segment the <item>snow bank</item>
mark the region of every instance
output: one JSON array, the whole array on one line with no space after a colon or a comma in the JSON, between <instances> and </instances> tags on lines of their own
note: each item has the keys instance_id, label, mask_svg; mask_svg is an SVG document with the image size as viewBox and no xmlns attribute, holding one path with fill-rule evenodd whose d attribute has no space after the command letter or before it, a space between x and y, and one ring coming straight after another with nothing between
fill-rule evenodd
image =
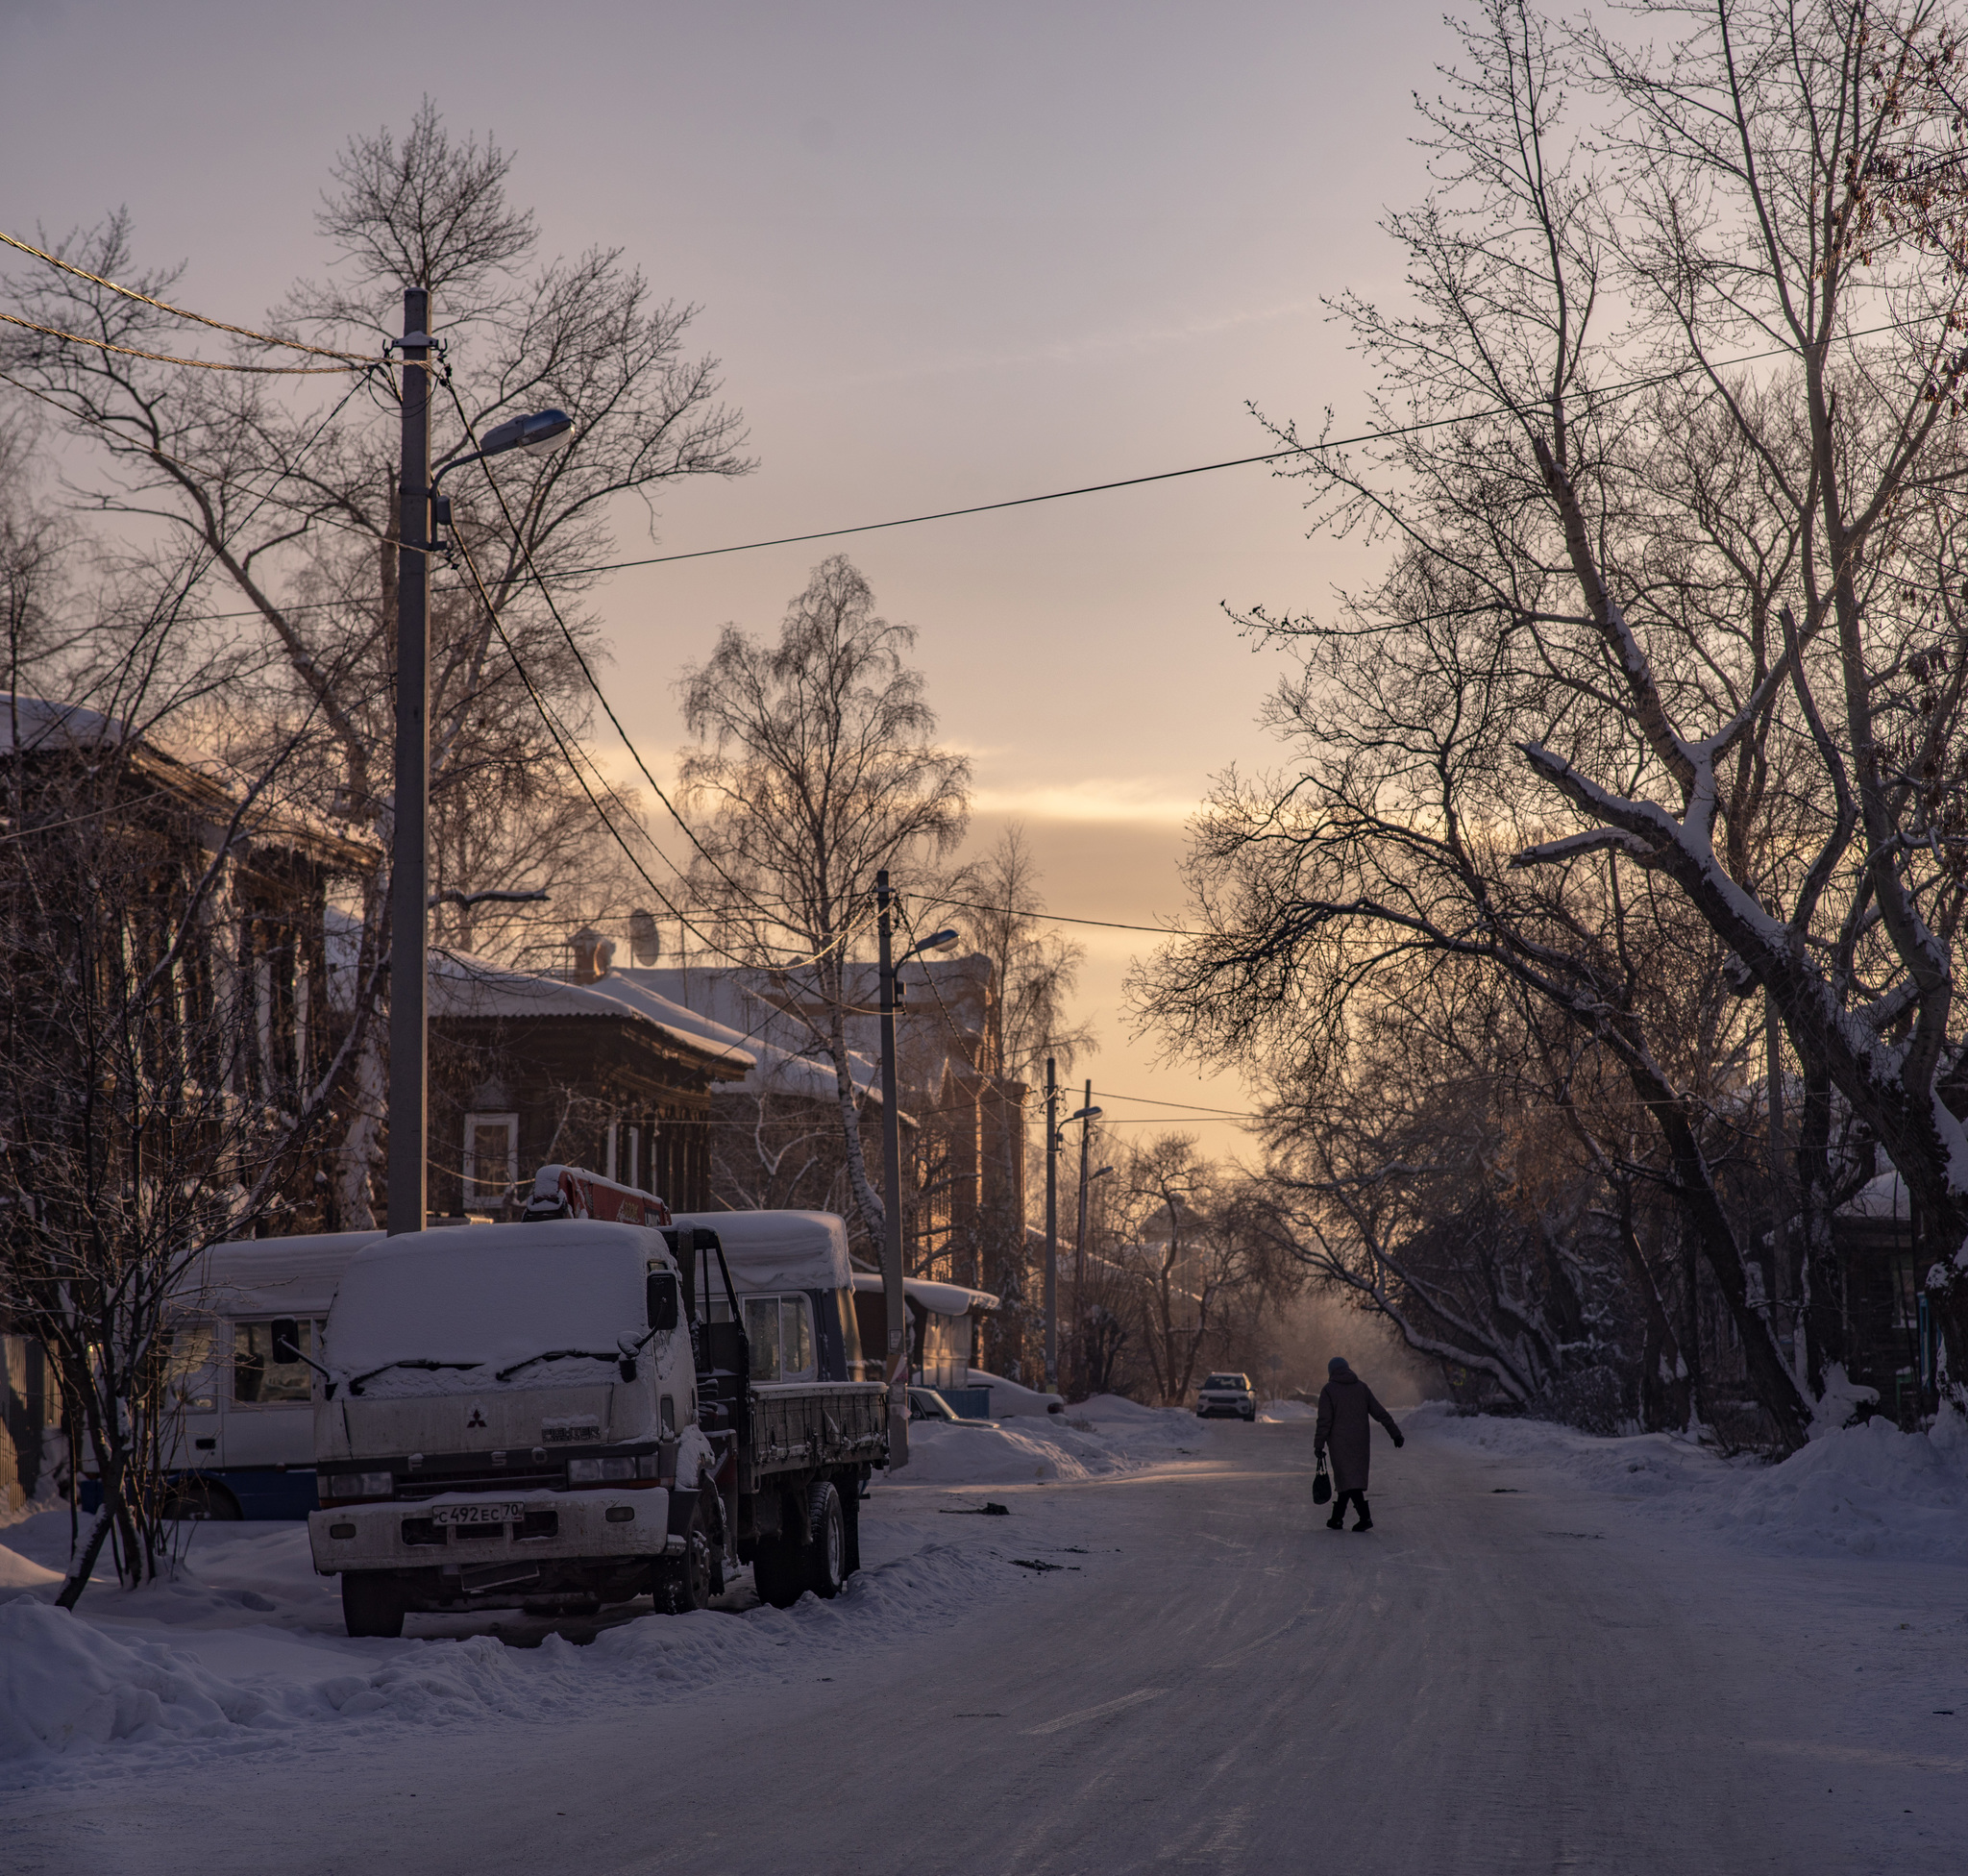
<instances>
[{"instance_id":1,"label":"snow bank","mask_svg":"<svg viewBox=\"0 0 1968 1876\"><path fill-rule=\"evenodd\" d=\"M1742 1455L1729 1460L1688 1439L1662 1434L1601 1439L1547 1422L1516 1419L1461 1418L1432 1402L1410 1417L1410 1428L1559 1476L1614 1500L1646 1501L1648 1516L1707 1527L1736 1546L1764 1554L1823 1558L1870 1557L1906 1562L1968 1563L1968 1423L1945 1415L1931 1433L1904 1434L1882 1419L1818 1437L1797 1453L1774 1467Z\"/></svg>"},{"instance_id":2,"label":"snow bank","mask_svg":"<svg viewBox=\"0 0 1968 1876\"><path fill-rule=\"evenodd\" d=\"M0 1593L40 1588L50 1584L58 1584L62 1580L61 1572L48 1569L4 1545L0 1545Z\"/></svg>"},{"instance_id":3,"label":"snow bank","mask_svg":"<svg viewBox=\"0 0 1968 1876\"><path fill-rule=\"evenodd\" d=\"M0 1760L14 1784L35 1769L113 1749L181 1767L210 1752L276 1742L311 1727L377 1716L411 1726L447 1725L497 1716L527 1719L591 1716L599 1701L644 1702L691 1688L785 1677L788 1645L799 1643L804 1656L857 1654L919 1630L946 1628L983 1596L1017 1579L993 1545L932 1544L857 1574L835 1602L807 1597L792 1610L708 1611L682 1617L645 1617L604 1629L582 1648L552 1633L537 1647L512 1648L494 1636L355 1642L337 1634L301 1634L267 1621L162 1632L128 1617L140 1599L100 1586L96 1615L63 1613L34 1594L0 1603Z\"/></svg>"},{"instance_id":4,"label":"snow bank","mask_svg":"<svg viewBox=\"0 0 1968 1876\"><path fill-rule=\"evenodd\" d=\"M1308 1403L1292 1400L1277 1400L1261 1404L1258 1414L1260 1421L1278 1423L1316 1420L1317 1408Z\"/></svg>"},{"instance_id":5,"label":"snow bank","mask_svg":"<svg viewBox=\"0 0 1968 1876\"><path fill-rule=\"evenodd\" d=\"M993 1428L928 1422L911 1424L909 1466L897 1476L903 1483L988 1485L1083 1480L1140 1469L1174 1455L1196 1439L1193 1417L1183 1411L1144 1407L1119 1396L1099 1395L1062 1414Z\"/></svg>"}]
</instances>

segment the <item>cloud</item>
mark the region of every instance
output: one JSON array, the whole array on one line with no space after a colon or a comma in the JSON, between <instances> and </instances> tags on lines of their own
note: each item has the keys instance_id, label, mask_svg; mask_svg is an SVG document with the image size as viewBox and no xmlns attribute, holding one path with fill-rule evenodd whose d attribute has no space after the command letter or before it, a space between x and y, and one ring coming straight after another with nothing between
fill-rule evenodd
<instances>
[{"instance_id":1,"label":"cloud","mask_svg":"<svg viewBox=\"0 0 1968 1876\"><path fill-rule=\"evenodd\" d=\"M1094 777L1071 782L1006 788L979 787L972 793L972 807L975 814L1034 821L1144 824L1179 830L1201 804L1197 798L1168 794L1166 782L1150 778Z\"/></svg>"}]
</instances>

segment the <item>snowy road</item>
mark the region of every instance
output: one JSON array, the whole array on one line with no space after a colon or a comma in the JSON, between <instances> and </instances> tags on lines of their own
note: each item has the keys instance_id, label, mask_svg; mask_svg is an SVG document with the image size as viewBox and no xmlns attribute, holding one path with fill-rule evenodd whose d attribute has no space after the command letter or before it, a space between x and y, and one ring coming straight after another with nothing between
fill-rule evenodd
<instances>
[{"instance_id":1,"label":"snowy road","mask_svg":"<svg viewBox=\"0 0 1968 1876\"><path fill-rule=\"evenodd\" d=\"M868 1508L871 1550L888 1515L997 1497L1013 1517L937 1519L937 1540L992 1553L1005 1585L942 1627L872 1651L788 1652L778 1686L690 1691L469 1728L355 1728L199 1763L192 1778L149 1768L0 1798L0 1863L14 1876L373 1872L909 1872L909 1876L1112 1876L1128 1870L1390 1873L1958 1870L1968 1831L1968 1718L1943 1716L1963 1660L1960 1568L1763 1559L1726 1552L1425 1431L1402 1452L1377 1451L1374 1533L1333 1535L1309 1500L1310 1429L1300 1425L1198 1428L1195 1457L1121 1478L953 1494L947 1487L879 1492Z\"/></svg>"}]
</instances>

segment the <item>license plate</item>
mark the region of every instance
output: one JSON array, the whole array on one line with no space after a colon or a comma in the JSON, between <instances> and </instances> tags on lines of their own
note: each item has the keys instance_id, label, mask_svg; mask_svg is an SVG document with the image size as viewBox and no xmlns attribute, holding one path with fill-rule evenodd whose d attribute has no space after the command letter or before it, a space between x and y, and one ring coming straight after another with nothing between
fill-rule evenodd
<instances>
[{"instance_id":1,"label":"license plate","mask_svg":"<svg viewBox=\"0 0 1968 1876\"><path fill-rule=\"evenodd\" d=\"M474 1504L433 1506L429 1514L432 1523L439 1526L454 1525L500 1524L522 1521L525 1508L520 1503Z\"/></svg>"}]
</instances>

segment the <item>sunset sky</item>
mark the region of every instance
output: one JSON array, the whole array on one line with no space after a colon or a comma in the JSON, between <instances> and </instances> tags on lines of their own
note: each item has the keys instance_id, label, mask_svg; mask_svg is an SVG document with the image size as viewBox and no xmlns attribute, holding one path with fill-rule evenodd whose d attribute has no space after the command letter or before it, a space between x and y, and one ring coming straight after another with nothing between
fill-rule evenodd
<instances>
[{"instance_id":1,"label":"sunset sky","mask_svg":"<svg viewBox=\"0 0 1968 1876\"><path fill-rule=\"evenodd\" d=\"M621 556L724 546L1207 463L1267 447L1247 402L1316 430L1328 406L1341 432L1365 416L1365 381L1320 301L1343 288L1398 293L1399 260L1374 223L1421 188L1409 95L1430 87L1447 38L1436 5L826 5L504 4L413 11L357 0L331 9L121 0L0 0L0 225L57 236L127 204L146 264L188 262L180 302L250 322L322 259L310 218L331 160L351 131L404 127L427 91L455 132L488 132L518 154L512 194L538 209L546 252L620 245L663 294L701 305L696 342L723 359L728 398L747 412L756 475L667 496L652 547L638 512L622 515ZM1146 924L1182 914L1183 825L1215 772L1273 759L1253 720L1280 661L1239 637L1222 605L1316 606L1366 564L1357 550L1306 540L1297 486L1252 467L1001 514L618 574L594 597L615 650L608 688L637 742L668 761L681 735L671 686L727 619L769 633L819 557L844 549L869 576L884 614L912 622L945 737L974 756L978 850L1013 819L1025 824L1055 913ZM1104 1092L1242 1108L1238 1078L1162 1065L1120 1018L1119 982L1141 936L1089 929L1081 1005L1103 1038L1089 1069ZM1175 1111L1112 1099L1107 1114L1144 1123ZM1209 1122L1204 1138L1229 1149L1235 1129Z\"/></svg>"}]
</instances>

